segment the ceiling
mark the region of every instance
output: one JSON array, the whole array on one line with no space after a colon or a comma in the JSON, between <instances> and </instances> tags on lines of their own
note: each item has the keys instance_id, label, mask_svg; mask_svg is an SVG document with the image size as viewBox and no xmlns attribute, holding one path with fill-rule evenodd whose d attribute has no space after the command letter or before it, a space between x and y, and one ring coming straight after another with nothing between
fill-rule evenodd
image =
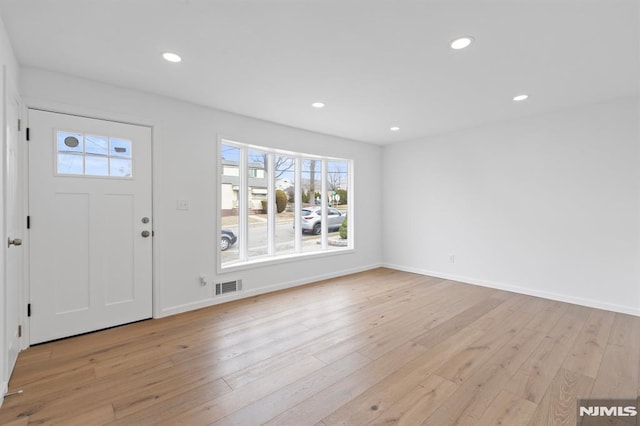
<instances>
[{"instance_id":1,"label":"ceiling","mask_svg":"<svg viewBox=\"0 0 640 426\"><path fill-rule=\"evenodd\" d=\"M19 63L157 94L304 129L377 144L385 144L450 131L456 129L640 93L640 1L636 0L171 0L0 0L0 11ZM459 35L472 35L476 40L468 49L453 51L448 44ZM177 52L184 60L176 65L161 58L165 51ZM531 95L527 101L515 102L511 99L522 92ZM315 109L309 105L317 100L327 103L324 109ZM400 126L400 131L390 132L390 126Z\"/></svg>"}]
</instances>

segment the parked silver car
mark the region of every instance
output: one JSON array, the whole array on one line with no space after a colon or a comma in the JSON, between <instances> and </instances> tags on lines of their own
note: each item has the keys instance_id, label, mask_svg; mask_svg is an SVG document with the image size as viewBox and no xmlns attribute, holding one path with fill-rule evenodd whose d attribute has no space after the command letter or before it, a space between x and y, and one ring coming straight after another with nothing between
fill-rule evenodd
<instances>
[{"instance_id":1,"label":"parked silver car","mask_svg":"<svg viewBox=\"0 0 640 426\"><path fill-rule=\"evenodd\" d=\"M303 232L309 232L318 235L321 233L321 206L312 206L310 207L304 207L301 211L302 215L301 226ZM329 207L327 211L328 227L329 231L335 231L339 229L346 215L335 209Z\"/></svg>"}]
</instances>

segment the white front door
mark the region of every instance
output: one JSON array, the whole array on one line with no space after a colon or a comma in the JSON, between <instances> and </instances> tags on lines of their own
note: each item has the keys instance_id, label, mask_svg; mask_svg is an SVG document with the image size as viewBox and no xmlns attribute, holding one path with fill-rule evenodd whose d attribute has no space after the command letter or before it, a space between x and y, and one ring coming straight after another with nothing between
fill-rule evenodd
<instances>
[{"instance_id":1,"label":"white front door","mask_svg":"<svg viewBox=\"0 0 640 426\"><path fill-rule=\"evenodd\" d=\"M30 340L32 344L88 332L152 317L152 254L151 129L146 127L29 109L29 206L30 230Z\"/></svg>"},{"instance_id":2,"label":"white front door","mask_svg":"<svg viewBox=\"0 0 640 426\"><path fill-rule=\"evenodd\" d=\"M20 140L18 126L21 105L18 97L13 95L9 92L6 99L5 144L4 160L5 200L4 207L5 229L4 234L6 238L5 244L5 287L6 317L5 328L6 346L8 355L4 369L4 378L9 379L21 347L20 335L19 331L21 314L23 312L24 306L21 299L24 249L21 244L24 237L22 198L22 192L20 188L21 159L19 146Z\"/></svg>"}]
</instances>

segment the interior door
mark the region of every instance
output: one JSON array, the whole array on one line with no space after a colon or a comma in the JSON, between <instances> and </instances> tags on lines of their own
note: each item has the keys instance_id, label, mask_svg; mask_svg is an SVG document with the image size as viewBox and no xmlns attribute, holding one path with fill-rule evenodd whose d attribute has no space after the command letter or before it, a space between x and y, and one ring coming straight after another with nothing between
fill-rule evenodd
<instances>
[{"instance_id":1,"label":"interior door","mask_svg":"<svg viewBox=\"0 0 640 426\"><path fill-rule=\"evenodd\" d=\"M152 317L152 218L151 129L147 127L29 109L29 132L30 300L30 344L39 343Z\"/></svg>"},{"instance_id":2,"label":"interior door","mask_svg":"<svg viewBox=\"0 0 640 426\"><path fill-rule=\"evenodd\" d=\"M14 366L21 347L19 327L20 323L21 309L24 305L21 298L24 248L23 250L22 243L24 231L23 224L22 191L20 191L20 139L18 127L21 104L18 97L8 94L6 100L5 141L4 165L5 197L4 210L5 226L4 234L6 238L5 242L5 299L6 305L5 332L7 355L4 377L9 378Z\"/></svg>"}]
</instances>

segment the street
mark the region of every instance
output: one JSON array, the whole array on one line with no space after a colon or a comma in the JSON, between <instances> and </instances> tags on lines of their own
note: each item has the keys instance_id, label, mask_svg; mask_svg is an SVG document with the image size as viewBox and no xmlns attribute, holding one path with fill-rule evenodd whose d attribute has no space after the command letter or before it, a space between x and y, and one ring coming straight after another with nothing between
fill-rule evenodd
<instances>
[{"instance_id":1,"label":"street","mask_svg":"<svg viewBox=\"0 0 640 426\"><path fill-rule=\"evenodd\" d=\"M249 225L248 245L249 249L249 258L253 258L266 255L268 250L267 223L253 223ZM281 254L294 253L294 240L293 217L289 220L283 221L278 221L275 228L276 250L276 254ZM303 236L303 252L309 252L321 250L321 235L311 235L305 233ZM238 259L239 254L238 250L239 244L237 243L227 250L222 252L222 263L230 262ZM223 228L228 229L238 236L238 225L228 225ZM328 233L330 237L339 235L337 231Z\"/></svg>"}]
</instances>

